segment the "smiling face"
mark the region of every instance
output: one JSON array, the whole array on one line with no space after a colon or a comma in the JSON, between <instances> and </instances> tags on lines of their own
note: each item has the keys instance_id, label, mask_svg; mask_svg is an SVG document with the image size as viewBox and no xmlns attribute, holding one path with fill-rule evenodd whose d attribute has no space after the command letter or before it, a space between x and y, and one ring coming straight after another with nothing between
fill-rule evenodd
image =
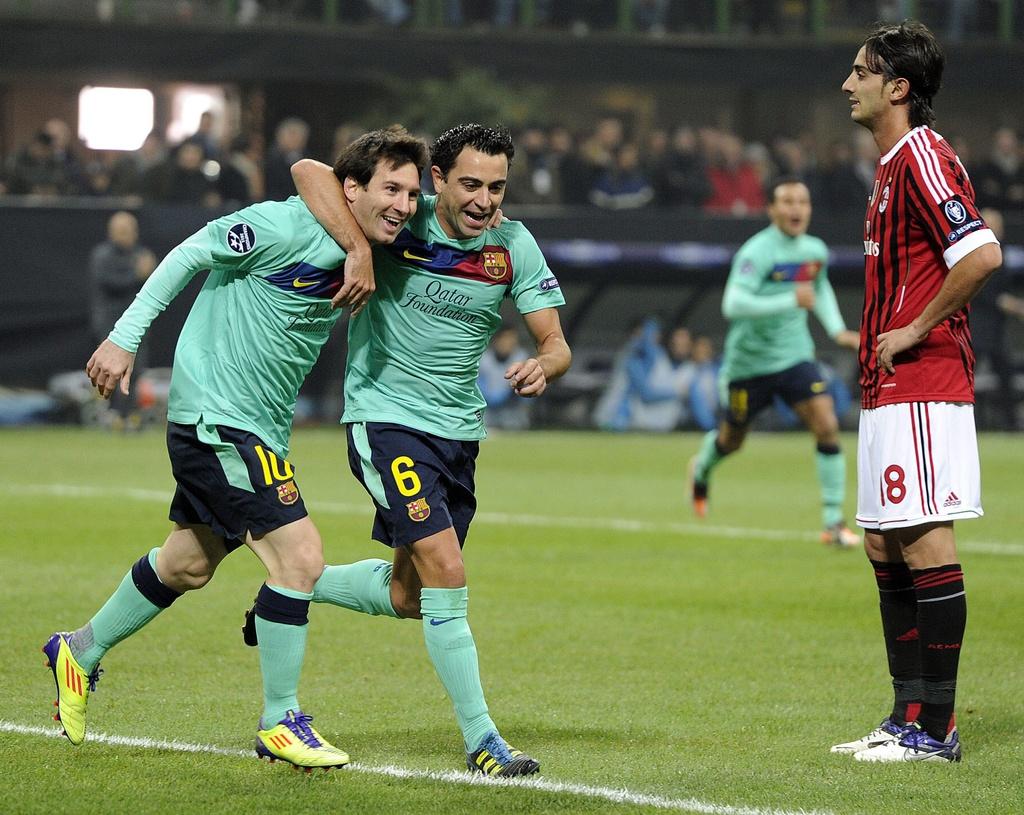
<instances>
[{"instance_id":1,"label":"smiling face","mask_svg":"<svg viewBox=\"0 0 1024 815\"><path fill-rule=\"evenodd\" d=\"M811 214L811 203L809 190L803 183L796 182L779 184L775 187L773 199L769 205L768 212L774 225L790 237L797 237L806 233L809 225Z\"/></svg>"},{"instance_id":2,"label":"smiling face","mask_svg":"<svg viewBox=\"0 0 1024 815\"><path fill-rule=\"evenodd\" d=\"M416 211L417 197L420 192L419 173L414 163L408 162L394 168L386 158L377 162L376 169L365 188L350 176L346 178L344 184L345 194L354 217L369 242L373 244L388 244L393 242L401 230Z\"/></svg>"},{"instance_id":3,"label":"smiling face","mask_svg":"<svg viewBox=\"0 0 1024 815\"><path fill-rule=\"evenodd\" d=\"M437 165L430 168L437 196L436 213L440 224L448 236L458 240L464 240L480 236L502 202L505 193L508 171L508 159L504 153L491 155L468 146L462 149L445 178Z\"/></svg>"}]
</instances>

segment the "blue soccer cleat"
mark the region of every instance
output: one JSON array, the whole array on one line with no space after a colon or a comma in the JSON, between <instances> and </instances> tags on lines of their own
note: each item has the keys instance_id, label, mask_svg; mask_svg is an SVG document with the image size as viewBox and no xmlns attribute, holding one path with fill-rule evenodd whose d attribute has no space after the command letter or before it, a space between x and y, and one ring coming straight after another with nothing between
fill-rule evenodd
<instances>
[{"instance_id":1,"label":"blue soccer cleat","mask_svg":"<svg viewBox=\"0 0 1024 815\"><path fill-rule=\"evenodd\" d=\"M468 770L490 776L505 777L523 776L538 773L541 764L536 760L516 749L511 747L495 732L491 732L485 738L477 750L467 754Z\"/></svg>"},{"instance_id":2,"label":"blue soccer cleat","mask_svg":"<svg viewBox=\"0 0 1024 815\"><path fill-rule=\"evenodd\" d=\"M57 700L53 703L59 710L54 716L54 720L60 722L64 729L64 733L73 745L79 745L84 741L86 729L86 712L89 693L94 690L102 672L98 664L92 672L87 674L72 654L69 643L70 633L59 632L52 635L42 649L47 658L46 666L52 670L57 692Z\"/></svg>"},{"instance_id":3,"label":"blue soccer cleat","mask_svg":"<svg viewBox=\"0 0 1024 815\"><path fill-rule=\"evenodd\" d=\"M915 722L904 729L901 738L897 741L885 743L856 753L853 758L858 761L879 762L905 762L928 761L960 762L962 758L962 749L956 728L952 729L944 741L937 740L932 737Z\"/></svg>"}]
</instances>

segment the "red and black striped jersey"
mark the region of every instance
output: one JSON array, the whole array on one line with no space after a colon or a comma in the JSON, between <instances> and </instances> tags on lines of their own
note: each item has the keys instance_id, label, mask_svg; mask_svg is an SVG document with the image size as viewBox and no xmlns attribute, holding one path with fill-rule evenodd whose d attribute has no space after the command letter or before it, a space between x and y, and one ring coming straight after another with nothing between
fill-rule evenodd
<instances>
[{"instance_id":1,"label":"red and black striped jersey","mask_svg":"<svg viewBox=\"0 0 1024 815\"><path fill-rule=\"evenodd\" d=\"M949 270L973 250L997 239L978 214L968 173L949 144L930 128L921 126L909 131L888 153L880 158L865 220L864 244L865 264L865 300L861 326L860 381L863 408L903 402L922 401L974 402L974 359L968 324L968 307L961 308L932 330L922 343L894 357L895 374L889 374L876 362L877 335L910 324L937 294Z\"/></svg>"}]
</instances>

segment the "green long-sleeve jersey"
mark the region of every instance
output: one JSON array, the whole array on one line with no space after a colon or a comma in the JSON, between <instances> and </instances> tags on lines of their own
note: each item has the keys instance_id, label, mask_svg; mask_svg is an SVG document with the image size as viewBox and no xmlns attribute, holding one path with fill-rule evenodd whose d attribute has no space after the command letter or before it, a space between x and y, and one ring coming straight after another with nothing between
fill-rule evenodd
<instances>
[{"instance_id":1,"label":"green long-sleeve jersey","mask_svg":"<svg viewBox=\"0 0 1024 815\"><path fill-rule=\"evenodd\" d=\"M808 311L797 305L795 286L799 282L813 283L816 296L813 312L830 336L834 337L846 328L833 289L827 278L828 248L819 238L808 235L791 237L772 224L754 235L743 244L734 258L723 297L722 310L730 325L726 340L721 380L727 382L779 372L802 362L814 360L814 345L808 326Z\"/></svg>"},{"instance_id":2,"label":"green long-sleeve jersey","mask_svg":"<svg viewBox=\"0 0 1024 815\"><path fill-rule=\"evenodd\" d=\"M339 288L346 255L296 196L282 202L263 202L210 222L167 255L114 327L108 338L121 348L134 352L151 322L199 271L210 270L182 330L175 350L167 418L182 424L220 424L250 431L266 442L281 458L287 456L297 393L342 312L331 307L330 299Z\"/></svg>"}]
</instances>

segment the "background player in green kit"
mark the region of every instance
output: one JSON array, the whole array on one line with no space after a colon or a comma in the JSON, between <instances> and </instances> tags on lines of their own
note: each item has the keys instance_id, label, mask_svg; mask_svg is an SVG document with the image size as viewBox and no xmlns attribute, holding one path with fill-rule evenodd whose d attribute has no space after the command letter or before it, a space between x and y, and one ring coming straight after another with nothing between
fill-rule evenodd
<instances>
[{"instance_id":1,"label":"background player in green kit","mask_svg":"<svg viewBox=\"0 0 1024 815\"><path fill-rule=\"evenodd\" d=\"M373 538L394 548L393 564L377 559L327 568L314 589L314 602L327 602L365 613L421 619L427 652L451 700L463 737L469 769L489 775L512 776L537 772L540 763L507 745L490 717L482 689L475 643L467 619L468 593L461 549L475 511L474 476L479 440L485 437L484 401L476 383L480 358L501 321L498 307L506 296L512 298L535 342L536 354L506 370L506 379L519 397L535 397L568 369L571 357L556 310L565 300L533 237L522 224L510 220L488 229L502 201L514 149L508 132L472 124L454 127L440 136L431 149L431 172L437 195L422 198L416 215L392 245L374 247L376 292L350 324L344 412L351 468L372 498L376 509ZM300 192L326 229L344 239L348 234L344 219L337 218L339 188L325 166L306 160L293 169Z\"/></svg>"},{"instance_id":2,"label":"background player in green kit","mask_svg":"<svg viewBox=\"0 0 1024 815\"><path fill-rule=\"evenodd\" d=\"M349 756L325 741L313 728L297 701L297 687L305 649L308 605L324 564L320 534L308 517L287 456L297 392L341 313L330 302L341 287L346 252L324 231L298 196L282 202L263 202L212 222L170 252L87 364L87 373L105 398L118 386L127 394L135 349L151 322L199 271L210 270L181 333L175 354L168 409L168 449L177 486L169 514L175 526L163 545L139 559L104 606L74 634L55 633L44 647L57 685L59 718L74 745L84 740L87 699L99 675L99 660L108 649L147 624L184 592L207 584L223 557L245 543L267 567L268 580L259 591L255 621L259 634L265 705L256 736L256 754L308 768L342 766ZM345 190L342 201L371 245L392 242L416 209L420 175L427 161L426 144L397 127L366 134L344 150L334 169Z\"/></svg>"},{"instance_id":3,"label":"background player in green kit","mask_svg":"<svg viewBox=\"0 0 1024 815\"><path fill-rule=\"evenodd\" d=\"M860 343L857 332L847 330L826 274L829 249L820 239L807 234L811 213L809 189L799 180L783 179L774 184L768 209L772 224L746 241L735 256L723 297L723 314L730 322L720 380L728 394L719 428L705 435L700 451L690 462L691 498L696 515L705 517L711 473L724 457L741 448L752 419L777 396L789 404L815 437L817 470L822 500L822 542L844 547L859 545L859 537L846 526L843 516L846 464L839 443L837 416L821 372L814 360L814 344L808 328L808 311L813 311L831 338L845 348L856 349Z\"/></svg>"}]
</instances>

